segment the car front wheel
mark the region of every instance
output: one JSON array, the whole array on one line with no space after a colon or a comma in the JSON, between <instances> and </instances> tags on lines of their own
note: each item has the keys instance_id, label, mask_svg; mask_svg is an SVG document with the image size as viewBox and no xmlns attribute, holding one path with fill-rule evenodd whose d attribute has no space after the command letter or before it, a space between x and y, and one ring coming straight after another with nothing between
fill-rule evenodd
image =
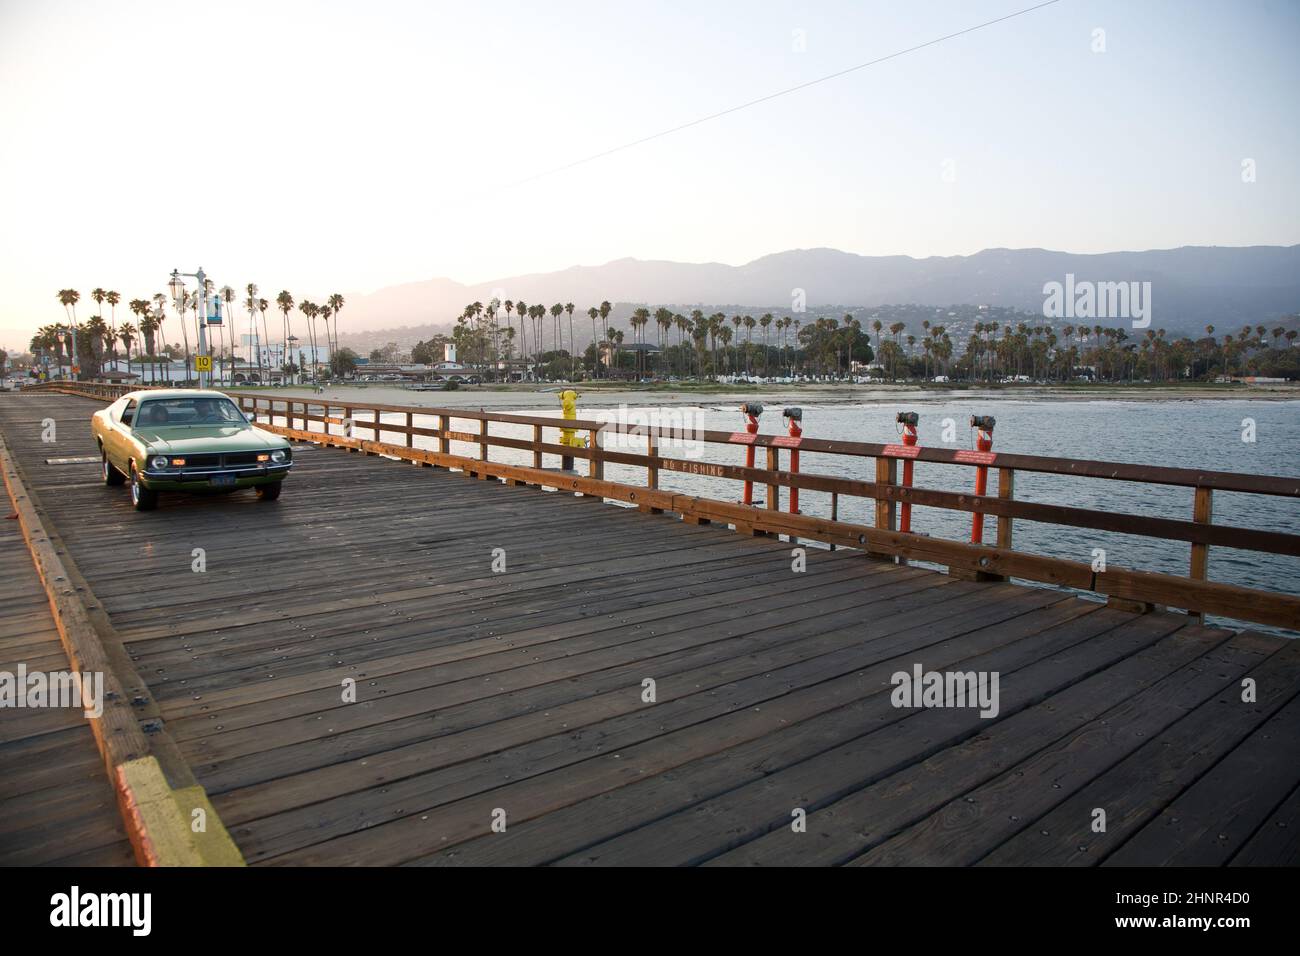
<instances>
[{"instance_id":1,"label":"car front wheel","mask_svg":"<svg viewBox=\"0 0 1300 956\"><path fill-rule=\"evenodd\" d=\"M123 484L125 480L125 476L110 463L105 452L101 448L102 464L102 475L105 486L119 486Z\"/></svg>"},{"instance_id":2,"label":"car front wheel","mask_svg":"<svg viewBox=\"0 0 1300 956\"><path fill-rule=\"evenodd\" d=\"M272 501L277 499L280 495L283 481L276 481L276 482L264 485L256 486L255 490L259 499L263 501Z\"/></svg>"},{"instance_id":3,"label":"car front wheel","mask_svg":"<svg viewBox=\"0 0 1300 956\"><path fill-rule=\"evenodd\" d=\"M147 511L156 508L158 500L158 493L143 486L140 481L138 473L132 463L130 477L132 502L136 511Z\"/></svg>"}]
</instances>

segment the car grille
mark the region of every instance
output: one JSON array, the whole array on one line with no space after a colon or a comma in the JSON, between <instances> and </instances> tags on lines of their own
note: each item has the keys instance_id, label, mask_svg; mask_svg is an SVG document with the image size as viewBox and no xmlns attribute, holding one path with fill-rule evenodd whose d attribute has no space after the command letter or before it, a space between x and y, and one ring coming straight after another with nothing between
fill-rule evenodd
<instances>
[{"instance_id":1,"label":"car grille","mask_svg":"<svg viewBox=\"0 0 1300 956\"><path fill-rule=\"evenodd\" d=\"M214 469L232 467L255 466L261 464L269 465L273 462L259 462L257 456L268 453L253 451L221 454L184 455L186 463L181 471ZM284 462L278 464L286 464L291 461L292 453L286 450L286 457Z\"/></svg>"}]
</instances>

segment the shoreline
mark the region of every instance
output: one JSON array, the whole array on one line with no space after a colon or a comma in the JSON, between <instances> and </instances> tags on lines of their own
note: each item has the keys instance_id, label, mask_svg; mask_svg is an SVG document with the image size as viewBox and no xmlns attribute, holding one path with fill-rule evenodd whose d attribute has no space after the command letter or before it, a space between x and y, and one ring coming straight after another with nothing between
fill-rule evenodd
<instances>
[{"instance_id":1,"label":"shoreline","mask_svg":"<svg viewBox=\"0 0 1300 956\"><path fill-rule=\"evenodd\" d=\"M900 400L938 402L977 399L982 402L1011 401L1134 401L1167 402L1240 400L1261 401L1300 400L1300 385L1231 387L1200 385L1143 387L1123 386L1083 388L1051 386L992 388L935 388L916 385L854 386L823 384L743 388L679 388L579 383L580 404L587 407L678 405L707 406L753 401L775 404L851 405L896 402ZM384 384L326 386L319 395L310 386L229 388L231 393L290 398L422 407L517 409L554 409L559 407L558 394L570 385L465 386L452 391L415 391Z\"/></svg>"}]
</instances>

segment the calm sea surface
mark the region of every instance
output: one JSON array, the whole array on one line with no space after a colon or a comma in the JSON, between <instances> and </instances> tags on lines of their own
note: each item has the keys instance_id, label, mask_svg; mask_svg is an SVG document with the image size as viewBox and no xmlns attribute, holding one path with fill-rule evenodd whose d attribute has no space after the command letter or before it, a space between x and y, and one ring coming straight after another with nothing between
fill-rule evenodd
<instances>
[{"instance_id":1,"label":"calm sea surface","mask_svg":"<svg viewBox=\"0 0 1300 956\"><path fill-rule=\"evenodd\" d=\"M972 413L997 416L993 451L1290 476L1300 475L1300 402L1290 401L1058 401L1000 401L982 404L945 402L804 406L803 428L806 437L871 442L898 442L897 410L911 410L920 413L920 444L945 447L974 447L967 423ZM1099 510L1191 520L1192 489L1020 472L1015 478L1017 499ZM1016 521L1016 549L1091 563L1094 549L1105 549L1107 565L1186 575L1190 545L1137 536ZM1300 558L1260 554L1228 548L1210 550L1210 580L1300 594ZM1300 500L1217 492L1214 498L1214 523L1300 534ZM724 500L740 500L740 482L661 470L660 488ZM969 540L970 514L919 507L913 509L912 530L954 540ZM873 460L803 453L801 471L873 481ZM974 468L917 463L914 485L945 490L973 490ZM706 405L686 407L707 428L734 432L744 427L738 409ZM704 445L701 455L663 448L662 455L743 464L743 446ZM840 519L870 524L873 516L871 500L840 497ZM830 517L830 495L800 490L800 510L807 515ZM607 464L606 479L644 485L645 469ZM779 407L769 407L760 421L763 434L784 433ZM490 456L497 461L531 465L530 453L494 447ZM531 428L493 424L491 433L531 438ZM945 418L957 423L955 443L942 442ZM477 445L453 443L452 452L476 457ZM463 431L477 430L477 423L456 420L451 427ZM985 541L995 540L994 519L987 518ZM1242 441L1252 420L1255 441ZM996 491L996 473L991 473L988 490ZM432 439L417 439L418 446L432 447ZM762 498L766 488L755 488L755 498ZM579 409L580 417L600 415ZM559 464L548 456L547 468Z\"/></svg>"}]
</instances>

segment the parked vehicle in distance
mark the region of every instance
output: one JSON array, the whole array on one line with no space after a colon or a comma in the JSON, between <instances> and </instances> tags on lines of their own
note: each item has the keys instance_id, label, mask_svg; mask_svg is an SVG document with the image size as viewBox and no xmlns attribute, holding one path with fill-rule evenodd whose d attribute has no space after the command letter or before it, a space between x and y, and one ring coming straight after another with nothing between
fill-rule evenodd
<instances>
[{"instance_id":1,"label":"parked vehicle in distance","mask_svg":"<svg viewBox=\"0 0 1300 956\"><path fill-rule=\"evenodd\" d=\"M231 399L222 392L203 390L148 390L129 393L92 416L91 427L101 454L103 484L117 487L129 481L134 509L141 511L155 509L161 492L220 493L253 487L260 499L268 501L279 498L283 481L292 466L292 449L285 439L255 428Z\"/></svg>"}]
</instances>

